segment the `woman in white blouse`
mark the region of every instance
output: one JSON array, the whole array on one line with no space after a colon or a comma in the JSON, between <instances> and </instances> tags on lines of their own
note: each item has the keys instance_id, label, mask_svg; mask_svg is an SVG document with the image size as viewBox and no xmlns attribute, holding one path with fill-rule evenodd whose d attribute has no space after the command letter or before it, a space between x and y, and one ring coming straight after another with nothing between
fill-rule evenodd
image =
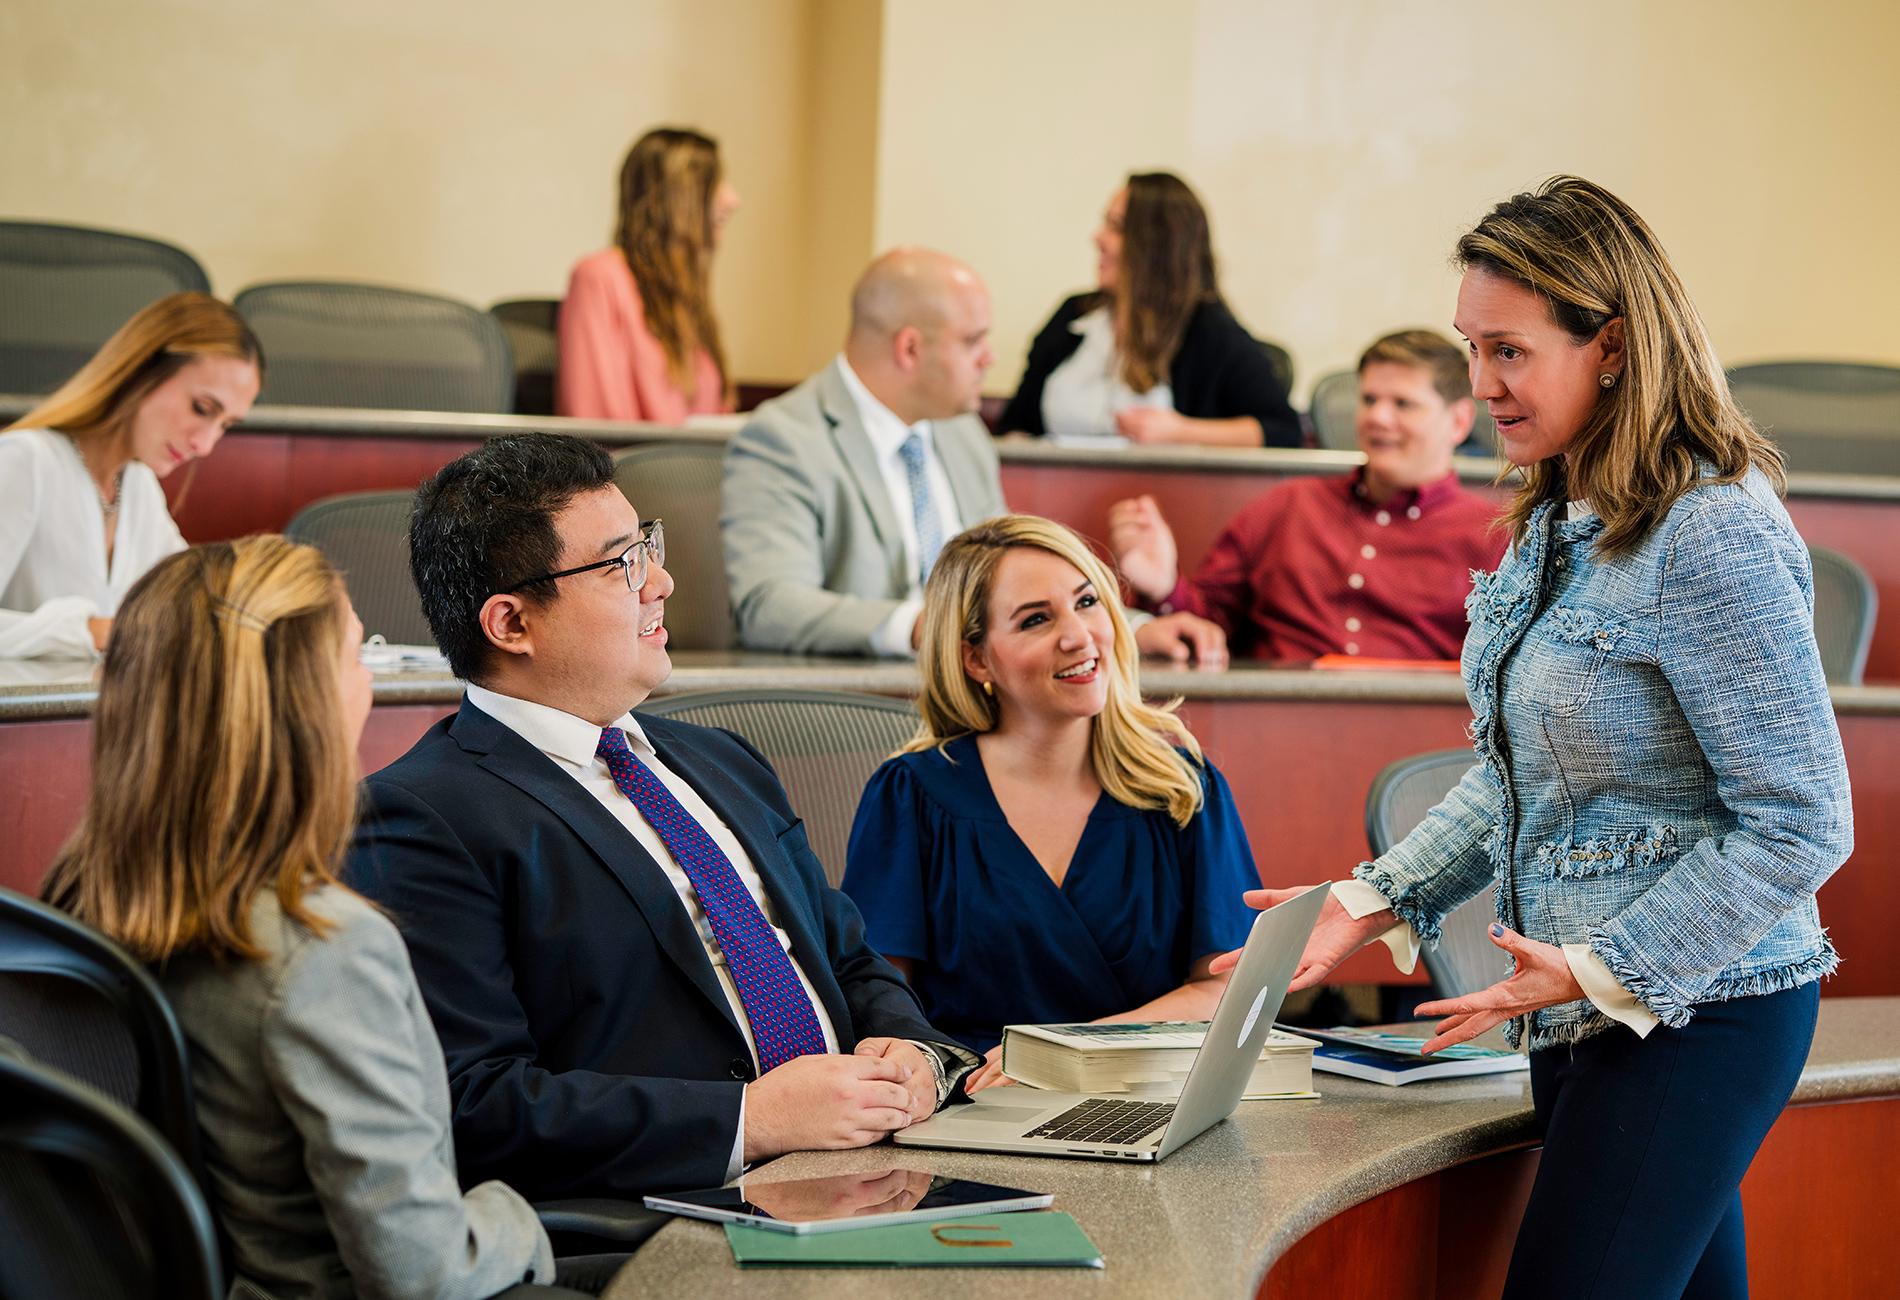
<instances>
[{"instance_id":1,"label":"woman in white blouse","mask_svg":"<svg viewBox=\"0 0 1900 1300\"><path fill-rule=\"evenodd\" d=\"M157 480L210 451L227 429L248 412L262 385L264 360L257 338L233 307L205 294L180 293L157 300L130 319L75 376L0 436L0 658L88 658L104 648L114 612L131 585L157 562L185 547Z\"/></svg>"}]
</instances>

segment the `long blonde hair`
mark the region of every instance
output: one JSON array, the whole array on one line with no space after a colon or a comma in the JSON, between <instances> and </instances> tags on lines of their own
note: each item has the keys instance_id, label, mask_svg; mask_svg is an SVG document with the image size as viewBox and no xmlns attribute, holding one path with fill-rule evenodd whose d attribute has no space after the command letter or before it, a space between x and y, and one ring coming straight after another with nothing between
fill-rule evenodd
<instances>
[{"instance_id":1,"label":"long blonde hair","mask_svg":"<svg viewBox=\"0 0 1900 1300\"><path fill-rule=\"evenodd\" d=\"M221 960L264 958L250 931L250 909L261 889L274 888L284 912L319 934L329 927L302 902L307 890L334 883L355 817L355 756L345 730L338 667L344 623L341 579L318 551L272 534L192 548L161 561L134 585L114 620L92 723L93 782L80 826L62 849L41 887L43 898L109 935L143 960L159 961L182 952L205 952Z\"/></svg>"},{"instance_id":2,"label":"long blonde hair","mask_svg":"<svg viewBox=\"0 0 1900 1300\"><path fill-rule=\"evenodd\" d=\"M1505 514L1515 544L1522 542L1530 515L1542 503L1585 493L1605 525L1596 547L1606 558L1632 550L1697 482L1735 483L1756 467L1782 492L1787 487L1781 455L1737 407L1698 312L1655 235L1635 211L1606 189L1575 176L1557 175L1538 188L1500 203L1457 243L1454 261L1463 270L1481 269L1526 287L1547 301L1553 320L1579 347L1597 337L1614 318L1623 321L1626 362L1621 378L1603 394L1568 450L1576 482L1568 482L1565 457L1551 457L1523 471L1523 485ZM1710 481L1698 478L1702 460L1718 471Z\"/></svg>"},{"instance_id":3,"label":"long blonde hair","mask_svg":"<svg viewBox=\"0 0 1900 1300\"><path fill-rule=\"evenodd\" d=\"M1174 712L1180 700L1155 708L1140 698L1135 640L1119 605L1117 580L1075 533L1060 524L1035 516L1008 514L968 529L943 546L927 581L920 644L920 731L900 752L921 751L964 735L988 732L998 723L998 704L964 672L962 644L982 645L989 629L990 602L1000 561L1010 550L1035 547L1070 563L1096 588L1113 626L1113 664L1107 680L1107 703L1092 727L1091 754L1097 780L1113 799L1135 808L1165 809L1176 824L1184 826L1203 805L1201 776L1178 750L1187 750L1196 765L1205 762L1199 744Z\"/></svg>"},{"instance_id":4,"label":"long blonde hair","mask_svg":"<svg viewBox=\"0 0 1900 1300\"><path fill-rule=\"evenodd\" d=\"M647 325L667 357L671 379L689 396L696 395L695 357L702 347L714 361L723 390L730 386L726 360L711 300L710 276L713 247L714 198L723 174L715 140L697 132L672 128L650 130L630 149L621 169L619 211L615 239L633 274Z\"/></svg>"},{"instance_id":5,"label":"long blonde hair","mask_svg":"<svg viewBox=\"0 0 1900 1300\"><path fill-rule=\"evenodd\" d=\"M246 360L256 368L261 385L266 363L256 336L234 307L206 294L182 291L154 301L129 319L76 374L9 428L44 428L62 431L78 441L114 437L128 428L142 400L194 358L209 355Z\"/></svg>"}]
</instances>

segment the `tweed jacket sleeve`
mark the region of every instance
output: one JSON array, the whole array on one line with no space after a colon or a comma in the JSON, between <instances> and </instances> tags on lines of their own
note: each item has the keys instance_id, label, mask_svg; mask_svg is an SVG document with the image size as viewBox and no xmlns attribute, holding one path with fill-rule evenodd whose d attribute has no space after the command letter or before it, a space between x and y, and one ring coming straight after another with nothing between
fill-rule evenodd
<instances>
[{"instance_id":1,"label":"tweed jacket sleeve","mask_svg":"<svg viewBox=\"0 0 1900 1300\"><path fill-rule=\"evenodd\" d=\"M1617 981L1672 1027L1684 1024L1719 972L1750 950L1797 907L1811 904L1815 891L1852 852L1852 809L1844 754L1813 632L1811 568L1801 540L1775 525L1756 505L1740 495L1709 498L1674 531L1663 571L1657 660L1714 774L1717 796L1738 820L1736 832L1699 840L1649 889L1588 934L1591 950L1607 964Z\"/></svg>"}]
</instances>

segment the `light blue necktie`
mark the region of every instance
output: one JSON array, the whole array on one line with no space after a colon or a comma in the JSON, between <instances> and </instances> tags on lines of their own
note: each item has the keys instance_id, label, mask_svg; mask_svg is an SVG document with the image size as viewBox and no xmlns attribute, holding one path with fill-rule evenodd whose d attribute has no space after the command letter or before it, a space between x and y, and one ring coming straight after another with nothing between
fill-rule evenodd
<instances>
[{"instance_id":1,"label":"light blue necktie","mask_svg":"<svg viewBox=\"0 0 1900 1300\"><path fill-rule=\"evenodd\" d=\"M922 437L913 430L899 448L905 465L917 540L920 583L927 579L943 543L941 523L931 495L926 468L926 455Z\"/></svg>"}]
</instances>

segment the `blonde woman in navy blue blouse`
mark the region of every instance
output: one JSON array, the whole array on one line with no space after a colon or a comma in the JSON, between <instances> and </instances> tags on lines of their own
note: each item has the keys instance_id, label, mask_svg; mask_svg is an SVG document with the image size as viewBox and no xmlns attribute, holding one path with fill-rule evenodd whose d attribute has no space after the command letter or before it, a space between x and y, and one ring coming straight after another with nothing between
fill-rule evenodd
<instances>
[{"instance_id":1,"label":"blonde woman in navy blue blouse","mask_svg":"<svg viewBox=\"0 0 1900 1300\"><path fill-rule=\"evenodd\" d=\"M945 546L928 580L922 630L923 724L916 739L872 776L850 842L844 888L863 913L871 946L905 971L934 1025L991 1058L971 1087L998 1082L995 1048L1005 1023L1208 1018L1226 981L1206 971L1213 955L1244 941L1251 918L1239 896L1259 880L1227 784L1173 713L1140 702L1133 639L1116 601L1114 579L1073 533L1044 519L1008 515L968 530Z\"/></svg>"}]
</instances>

